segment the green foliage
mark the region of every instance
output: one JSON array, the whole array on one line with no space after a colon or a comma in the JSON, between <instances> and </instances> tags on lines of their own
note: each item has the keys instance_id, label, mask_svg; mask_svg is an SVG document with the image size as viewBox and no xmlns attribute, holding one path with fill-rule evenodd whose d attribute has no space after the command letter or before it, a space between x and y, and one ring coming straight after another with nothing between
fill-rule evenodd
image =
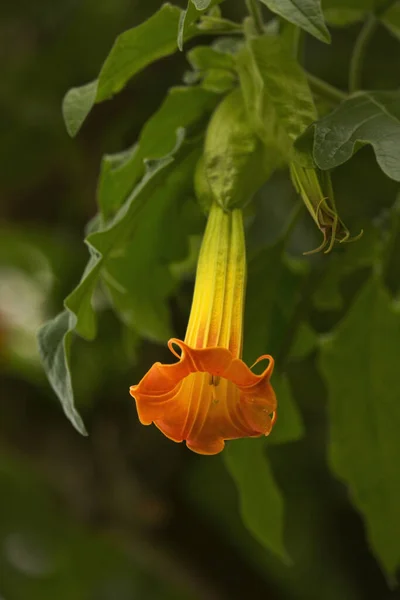
<instances>
[{"instance_id":1,"label":"green foliage","mask_svg":"<svg viewBox=\"0 0 400 600\"><path fill-rule=\"evenodd\" d=\"M204 149L204 171L211 197L209 203L214 200L224 208L242 207L249 202L254 194L268 178L275 166L275 161L265 150L259 139L252 130L249 124L243 98L240 89L236 89L223 99L213 114L207 128Z\"/></svg>"},{"instance_id":2,"label":"green foliage","mask_svg":"<svg viewBox=\"0 0 400 600\"><path fill-rule=\"evenodd\" d=\"M378 277L372 276L363 287L345 318L338 326L333 336L325 341L321 349L321 366L329 391L329 407L331 428L330 441L330 456L333 469L349 486L353 500L365 518L370 542L380 561L389 574L393 575L400 564L400 536L398 516L400 485L398 462L400 447L398 432L399 419L398 354L400 334L400 315Z\"/></svg>"},{"instance_id":3,"label":"green foliage","mask_svg":"<svg viewBox=\"0 0 400 600\"><path fill-rule=\"evenodd\" d=\"M0 519L0 537L4 551L0 554L1 594L8 598L25 598L51 600L56 597L61 600L80 599L95 597L104 599L113 598L125 599L137 594L146 598L162 598L166 600L183 600L187 597L184 588L169 581L167 577L157 575L138 560L134 559L109 536L102 534L93 535L91 528L75 522L71 516L60 504L44 478L24 464L21 460L6 460L2 457L0 464L0 492L2 500L2 509Z\"/></svg>"},{"instance_id":4,"label":"green foliage","mask_svg":"<svg viewBox=\"0 0 400 600\"><path fill-rule=\"evenodd\" d=\"M52 320L46 323L41 329L38 334L39 350L45 371L50 382L61 403L67 417L78 431L82 434L86 436L86 430L81 418L75 408L70 368L70 355L72 330L74 329L76 318L73 314L63 311Z\"/></svg>"},{"instance_id":5,"label":"green foliage","mask_svg":"<svg viewBox=\"0 0 400 600\"><path fill-rule=\"evenodd\" d=\"M266 35L250 40L247 46L238 54L238 69L249 118L255 130L267 146L271 146L273 140L284 156L288 158L291 154L292 142L316 119L316 112L312 96L304 73L282 40L273 36Z\"/></svg>"},{"instance_id":6,"label":"green foliage","mask_svg":"<svg viewBox=\"0 0 400 600\"><path fill-rule=\"evenodd\" d=\"M176 143L176 133L179 128L192 128L212 110L218 100L218 96L198 87L178 87L170 89L168 95L160 108L147 122L143 128L137 145L122 153L105 156L103 159L97 194L99 207L103 219L107 220L116 213L145 171L145 161L152 161L160 159L172 152Z\"/></svg>"},{"instance_id":7,"label":"green foliage","mask_svg":"<svg viewBox=\"0 0 400 600\"><path fill-rule=\"evenodd\" d=\"M171 279L161 266L157 272L159 280L152 280L151 270L163 254L162 246L157 245L158 235L165 216L165 211L187 194L190 189L192 172L199 153L195 148L188 154L173 157L184 143L181 136L173 153L149 165L143 178L130 195L110 223L90 234L86 240L90 250L91 257L80 283L64 302L70 313L62 313L53 321L43 327L39 335L41 351L51 384L62 401L66 414L79 431L84 431L75 411L69 370L71 335L73 328L82 336L91 339L95 334L95 316L92 304L93 292L102 271L113 302L125 321L146 337L163 340L168 334L168 314L163 305L167 296L171 293ZM132 252L141 246L147 262L136 252L137 262L132 264ZM145 228L138 228L138 215L144 219ZM145 288L146 275L151 275ZM150 298L145 290L152 292ZM179 221L175 220L179 232ZM139 235L137 247L135 240Z\"/></svg>"},{"instance_id":8,"label":"green foliage","mask_svg":"<svg viewBox=\"0 0 400 600\"><path fill-rule=\"evenodd\" d=\"M223 0L188 0L188 2L186 10L182 12L179 21L177 43L179 49L182 51L184 42L188 38L190 34L191 27L195 21L209 9L213 6L220 4Z\"/></svg>"},{"instance_id":9,"label":"green foliage","mask_svg":"<svg viewBox=\"0 0 400 600\"><path fill-rule=\"evenodd\" d=\"M288 556L284 546L283 535L283 500L274 480L269 464L265 456L266 442L264 438L254 439L243 439L230 444L226 449L224 455L225 462L235 482L239 492L242 518L245 524L252 534L261 544L277 554L283 560L288 561ZM257 478L253 474L258 474Z\"/></svg>"},{"instance_id":10,"label":"green foliage","mask_svg":"<svg viewBox=\"0 0 400 600\"><path fill-rule=\"evenodd\" d=\"M345 101L334 111L320 120L315 124L314 157L317 164L321 169L331 169L350 159L353 154L361 147L366 144L371 144L375 152L378 164L387 176L400 182L400 92L366 92L359 93Z\"/></svg>"},{"instance_id":11,"label":"green foliage","mask_svg":"<svg viewBox=\"0 0 400 600\"><path fill-rule=\"evenodd\" d=\"M322 0L322 7L326 21L330 24L338 26L344 26L362 20L368 13L372 12L374 5L374 0Z\"/></svg>"},{"instance_id":12,"label":"green foliage","mask_svg":"<svg viewBox=\"0 0 400 600\"><path fill-rule=\"evenodd\" d=\"M224 93L230 91L237 82L237 78L236 67L233 55L229 52L223 52L217 47L201 46L197 46L187 53L187 58L195 72L189 74L190 79L201 80L201 86L205 89L217 93Z\"/></svg>"},{"instance_id":13,"label":"green foliage","mask_svg":"<svg viewBox=\"0 0 400 600\"><path fill-rule=\"evenodd\" d=\"M386 11L384 13L381 17L382 21L393 35L400 39L400 5L395 1L390 8Z\"/></svg>"},{"instance_id":14,"label":"green foliage","mask_svg":"<svg viewBox=\"0 0 400 600\"><path fill-rule=\"evenodd\" d=\"M133 76L155 60L173 53L176 49L176 33L181 13L179 9L169 4L164 4L148 21L120 35L117 39L101 70L97 80L81 87L71 89L66 95L63 102L63 114L67 129L71 136L75 136L95 103L101 102L108 99L120 91Z\"/></svg>"},{"instance_id":15,"label":"green foliage","mask_svg":"<svg viewBox=\"0 0 400 600\"><path fill-rule=\"evenodd\" d=\"M323 14L321 8L321 0L261 0L270 10L297 26L303 29L323 42L330 43L330 34L325 24Z\"/></svg>"},{"instance_id":16,"label":"green foliage","mask_svg":"<svg viewBox=\"0 0 400 600\"><path fill-rule=\"evenodd\" d=\"M351 501L366 521L369 542L384 570L392 576L400 565L398 511L400 482L396 467L399 457L396 363L400 350L399 314L383 282L398 293L398 213L391 209L400 176L400 99L396 72L387 86L373 79L383 62L379 41L365 61L365 47L374 32L386 44L395 44L400 32L398 3L349 0L294 0L260 0L276 17L264 24L258 0L239 4L227 1L220 12L221 0L188 0L185 11L166 3L149 17L154 6L141 5L133 23L144 22L118 36L96 80L69 91L64 99L63 112L68 133L75 137L94 105L112 97L155 60L168 57L196 35L209 35L187 52L188 72L179 53L171 60L184 83L171 80L167 61L142 74L132 107L129 88L116 104L115 129L104 112L95 134L88 129L63 155L69 164L63 176L77 181L63 201L78 198L70 213L58 213L59 222L79 216L80 227L93 208L83 202L87 172L81 166L81 153L96 150L95 165L105 148L97 189L98 212L87 227L86 244L90 257L79 284L64 300L64 311L44 325L38 335L40 355L49 380L68 418L80 433L87 433L74 404L71 373L85 381L79 390L89 389L91 380L106 381L122 397L133 374L123 372L124 361L117 355L124 343L141 379L151 363L162 359L159 344L185 330L202 219L211 201L217 200L226 210L245 206L248 219L248 273L243 355L248 365L267 352L275 358L273 385L278 397L278 418L270 437L229 442L223 455L235 485L242 520L252 539L238 520L235 493L227 511L215 489L226 474L217 460L203 458L197 463L172 461L177 479L184 470L200 471L194 503L211 505L243 559L257 565L264 578L275 557L305 562L297 569L308 573L311 564L324 564L332 579L321 587L283 571L279 583L296 598L361 598L350 574L329 547L333 516L342 512L344 502L323 463L325 438L324 387L329 400L329 467L350 490ZM61 304L61 295L77 276L79 258L67 269L65 256L80 256L80 247L68 235L63 252L51 242L43 253L48 256L44 271L53 273L53 304ZM129 464L120 468L131 475L131 458L147 451L141 469L157 488L164 451L157 433L130 432ZM315 223L332 244L349 239L337 210L343 211L357 234L364 227L364 238L328 257L299 258L301 253L315 246ZM14 248L11 238L1 236L0 251L9 253L13 267L39 278L32 243ZM351 61L371 89L348 94L331 86L334 81L344 89L351 44L359 46ZM110 323L101 352L95 343L71 357L72 340L80 348L79 336L93 341L97 334L99 311ZM0 363L7 354L11 327L0 307ZM290 180L289 167L309 209L314 221L302 219ZM61 80L60 91L72 82L89 79L94 64L89 63L68 82ZM102 463L110 450L113 433L106 429L96 436L111 443L94 462ZM318 43L331 41L325 22L336 27L333 50ZM314 76L328 63L327 83ZM122 506L126 481L114 492ZM123 329L123 343L115 337L116 324ZM251 16L236 21L246 4ZM233 482L224 480L222 487L231 494ZM29 159L35 166L34 145L29 146ZM166 441L166 464L174 451ZM302 53L302 33L311 34ZM108 519L107 506L100 507L100 518ZM46 80L53 81L59 68L58 64ZM119 11L114 4L96 10ZM1 138L6 149L14 136ZM44 117L32 108L34 122ZM325 542L329 552L318 556ZM79 65L78 49L72 62ZM161 466L154 470L154 455ZM39 197L49 195L45 186ZM28 79L37 80L37 70Z\"/></svg>"}]
</instances>

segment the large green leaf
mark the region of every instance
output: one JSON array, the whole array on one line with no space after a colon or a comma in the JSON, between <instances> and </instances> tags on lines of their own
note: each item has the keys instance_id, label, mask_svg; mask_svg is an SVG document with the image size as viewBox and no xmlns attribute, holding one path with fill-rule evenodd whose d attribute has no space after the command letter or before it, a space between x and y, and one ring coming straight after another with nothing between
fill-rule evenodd
<instances>
[{"instance_id":1,"label":"large green leaf","mask_svg":"<svg viewBox=\"0 0 400 600\"><path fill-rule=\"evenodd\" d=\"M259 542L287 562L288 556L284 545L283 534L283 516L284 509L282 497L274 479L266 454L266 437L256 439L244 439L229 443L224 452L225 463L238 489L241 515L244 523L249 530Z\"/></svg>"},{"instance_id":2,"label":"large green leaf","mask_svg":"<svg viewBox=\"0 0 400 600\"><path fill-rule=\"evenodd\" d=\"M332 338L326 341L321 348L321 368L328 387L331 430L330 441L330 459L334 470L348 485L354 502L365 518L370 544L388 573L393 575L400 564L400 522L399 517L400 495L400 471L398 465L400 453L400 403L398 358L400 354L400 313L377 277L372 277L364 287Z\"/></svg>"},{"instance_id":3,"label":"large green leaf","mask_svg":"<svg viewBox=\"0 0 400 600\"><path fill-rule=\"evenodd\" d=\"M167 204L175 201L187 192L189 173L191 179L194 163L198 156L198 150L185 145L178 158L177 154L183 143L183 138L181 134L174 151L160 160L148 164L146 173L111 221L105 227L90 234L86 240L91 256L80 283L65 301L66 311L44 326L39 333L39 345L44 366L50 382L61 402L67 416L78 430L83 434L85 428L75 410L70 371L70 348L73 330L90 340L95 334L95 315L92 305L92 295L100 274L105 267L112 269L113 260L123 259L129 244L133 243L143 224L140 218L145 209L153 211L155 220L164 218ZM143 242L143 248L136 247L136 256L140 253L148 254L150 245L157 244L158 225ZM143 318L141 322L142 329L150 336L156 337L161 334L158 326ZM161 289L161 282L154 298L147 298L149 305L157 301L158 294L165 298L167 292ZM115 280L121 293L128 294L124 278L120 281ZM143 282L132 289L132 294L141 294L145 287ZM128 274L130 282L135 280L135 273ZM144 275L151 279L151 267ZM180 165L186 165L191 161L189 167L180 169ZM136 257L136 265L140 263Z\"/></svg>"},{"instance_id":4,"label":"large green leaf","mask_svg":"<svg viewBox=\"0 0 400 600\"><path fill-rule=\"evenodd\" d=\"M52 320L46 323L38 332L38 340L40 356L49 381L63 407L65 414L74 426L81 434L86 435L86 430L82 420L74 406L74 401L70 368L70 352L72 331L74 328L76 318L67 311L63 311Z\"/></svg>"},{"instance_id":5,"label":"large green leaf","mask_svg":"<svg viewBox=\"0 0 400 600\"><path fill-rule=\"evenodd\" d=\"M297 440L302 437L304 431L301 417L292 397L289 382L285 375L274 373L272 381L278 400L278 420L269 438L249 439L230 442L224 452L225 463L237 486L243 522L258 541L287 562L288 558L283 539L283 499L273 476L266 453L269 444L279 444ZM276 244L263 250L250 261L246 302L245 323L244 358L251 364L258 356L267 352L275 353L284 335L298 298L301 276L294 274L288 267L284 258L284 242L280 239ZM282 298L287 298L290 302L284 302Z\"/></svg>"},{"instance_id":6,"label":"large green leaf","mask_svg":"<svg viewBox=\"0 0 400 600\"><path fill-rule=\"evenodd\" d=\"M263 144L250 125L244 100L240 89L236 88L228 95L224 97L213 114L207 128L204 150L204 174L212 196L223 208L236 206L243 207L250 200L279 164L279 158L273 139L269 140L268 149L267 143Z\"/></svg>"},{"instance_id":7,"label":"large green leaf","mask_svg":"<svg viewBox=\"0 0 400 600\"><path fill-rule=\"evenodd\" d=\"M197 86L192 87L176 87L170 89L166 98L160 108L145 124L140 135L138 144L125 152L114 155L108 155L103 158L97 196L100 210L102 215L106 220L114 215L145 171L145 161L160 159L172 151L176 143L176 133L179 128L188 128L193 127L210 113L220 97Z\"/></svg>"},{"instance_id":8,"label":"large green leaf","mask_svg":"<svg viewBox=\"0 0 400 600\"><path fill-rule=\"evenodd\" d=\"M63 102L63 114L68 132L71 136L75 136L95 103L103 101L111 97L122 89L133 76L155 60L172 54L176 49L176 34L180 17L182 11L177 7L165 3L158 11L142 24L125 32L118 37L101 69L98 79L86 85L76 88L72 88L66 95Z\"/></svg>"},{"instance_id":9,"label":"large green leaf","mask_svg":"<svg viewBox=\"0 0 400 600\"><path fill-rule=\"evenodd\" d=\"M124 322L145 338L163 342L172 336L168 298L172 295L176 282L169 267L170 263L182 260L188 253L188 233L182 210L183 201L189 196L192 188L193 173L201 150L197 147L180 160L178 159L171 174L154 193L149 201L141 208L139 224L133 223L128 241L121 246L118 240L118 245L121 249L109 254L104 266L102 273L113 303ZM98 233L91 237L91 243L96 245L97 250L105 252L108 244L109 233ZM120 235L125 236L120 227Z\"/></svg>"},{"instance_id":10,"label":"large green leaf","mask_svg":"<svg viewBox=\"0 0 400 600\"><path fill-rule=\"evenodd\" d=\"M245 333L244 346L244 359L250 365L261 355L269 353L276 357L282 349L282 343L287 333L288 327L296 306L300 299L301 289L304 272L297 273L292 270L287 262L284 251L284 243L281 239L275 244L262 250L250 261L248 276L244 329ZM291 394L289 384L286 377L281 374L274 373L272 381L278 400L278 420L270 437L271 443L280 443L297 439L302 436L303 430L300 416Z\"/></svg>"},{"instance_id":11,"label":"large green leaf","mask_svg":"<svg viewBox=\"0 0 400 600\"><path fill-rule=\"evenodd\" d=\"M321 6L321 0L261 0L270 10L297 26L303 29L323 42L329 43L331 38L328 30L325 24Z\"/></svg>"},{"instance_id":12,"label":"large green leaf","mask_svg":"<svg viewBox=\"0 0 400 600\"><path fill-rule=\"evenodd\" d=\"M275 138L275 144L280 146L281 152L289 157L294 140L316 119L317 115L312 96L304 72L294 58L291 52L280 38L266 35L249 41L247 46L239 53L237 61L241 84L249 116L255 130L266 143Z\"/></svg>"},{"instance_id":13,"label":"large green leaf","mask_svg":"<svg viewBox=\"0 0 400 600\"><path fill-rule=\"evenodd\" d=\"M400 181L400 92L396 91L364 92L358 93L342 103L335 111L315 123L314 152L314 157L317 164L321 169L331 169L345 162L361 147L366 144L371 144L374 150L378 164L386 175L396 181Z\"/></svg>"},{"instance_id":14,"label":"large green leaf","mask_svg":"<svg viewBox=\"0 0 400 600\"><path fill-rule=\"evenodd\" d=\"M286 375L280 375L275 372L272 378L272 382L278 401L278 418L273 430L268 439L268 444L274 445L292 442L301 439L304 434L304 428L300 413L294 400L291 392L289 380Z\"/></svg>"},{"instance_id":15,"label":"large green leaf","mask_svg":"<svg viewBox=\"0 0 400 600\"><path fill-rule=\"evenodd\" d=\"M301 286L307 265L294 267L287 258L284 251L284 241L280 240L273 245L262 249L249 262L244 325L245 336L244 341L244 360L251 365L260 355L268 353L276 356L282 349L283 338L287 327L294 310L301 297Z\"/></svg>"}]
</instances>

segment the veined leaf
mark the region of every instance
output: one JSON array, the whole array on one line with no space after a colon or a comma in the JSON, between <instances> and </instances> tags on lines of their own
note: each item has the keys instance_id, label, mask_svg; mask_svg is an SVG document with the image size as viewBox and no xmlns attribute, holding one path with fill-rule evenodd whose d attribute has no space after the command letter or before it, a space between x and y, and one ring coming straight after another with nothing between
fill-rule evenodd
<instances>
[{"instance_id":1,"label":"veined leaf","mask_svg":"<svg viewBox=\"0 0 400 600\"><path fill-rule=\"evenodd\" d=\"M241 515L244 523L251 533L259 542L277 555L286 562L290 561L284 545L283 534L283 515L284 509L282 497L275 481L265 453L267 444L266 437L256 439L241 439L227 444L223 454L224 461L238 489Z\"/></svg>"},{"instance_id":2,"label":"veined leaf","mask_svg":"<svg viewBox=\"0 0 400 600\"><path fill-rule=\"evenodd\" d=\"M228 95L224 97L214 112L208 124L204 146L204 173L213 198L223 207L244 206L267 179L278 165L280 157L275 148L273 139L269 140L269 147L262 143L250 125L241 89L236 88Z\"/></svg>"},{"instance_id":3,"label":"veined leaf","mask_svg":"<svg viewBox=\"0 0 400 600\"><path fill-rule=\"evenodd\" d=\"M331 169L345 162L361 147L366 144L371 144L374 150L378 164L386 175L396 181L400 181L400 91L383 91L381 92L364 92L358 93L346 100L334 111L315 123L314 152L314 158L318 166L322 169Z\"/></svg>"},{"instance_id":4,"label":"veined leaf","mask_svg":"<svg viewBox=\"0 0 400 600\"><path fill-rule=\"evenodd\" d=\"M364 287L332 338L323 344L321 350L321 368L328 387L331 430L330 443L330 458L333 469L348 485L354 502L365 518L370 544L388 573L392 576L400 564L400 521L398 517L400 502L400 471L398 467L398 458L400 454L400 412L398 372L398 359L400 352L400 313L377 277L373 277Z\"/></svg>"},{"instance_id":5,"label":"veined leaf","mask_svg":"<svg viewBox=\"0 0 400 600\"><path fill-rule=\"evenodd\" d=\"M126 226L131 230L125 241L121 246L119 239L113 250L104 263L102 273L113 303L124 322L145 338L165 342L172 334L169 309L167 302L177 284L169 268L169 264L185 257L189 251L188 242L188 234L182 212L183 201L191 193L194 170L200 155L200 147L196 146L183 157L176 160L170 173L159 188L155 190L150 199L140 210L140 219ZM108 239L112 234L100 232L91 237L91 242L98 250L102 248L106 251ZM125 237L122 227L118 227L119 236Z\"/></svg>"},{"instance_id":6,"label":"veined leaf","mask_svg":"<svg viewBox=\"0 0 400 600\"><path fill-rule=\"evenodd\" d=\"M63 113L68 133L72 136L75 136L95 103L103 101L111 97L122 89L133 76L155 60L172 54L176 49L176 32L182 11L177 7L165 3L155 14L142 24L121 34L117 39L101 69L98 79L86 85L69 90L63 101Z\"/></svg>"},{"instance_id":7,"label":"veined leaf","mask_svg":"<svg viewBox=\"0 0 400 600\"><path fill-rule=\"evenodd\" d=\"M284 155L290 156L294 140L316 119L317 115L312 96L304 72L300 67L285 44L277 37L265 35L249 41L247 46L238 55L238 69L242 88L249 116L254 128L264 142L275 138L275 143L279 145Z\"/></svg>"},{"instance_id":8,"label":"veined leaf","mask_svg":"<svg viewBox=\"0 0 400 600\"><path fill-rule=\"evenodd\" d=\"M179 160L174 163L174 159L183 142L183 136L181 135L173 152L163 158L148 165L147 172L111 221L104 229L90 234L86 239L91 256L81 282L65 301L66 311L42 327L38 335L40 351L44 366L50 382L62 404L66 415L81 434L85 432L83 424L74 406L70 369L70 350L73 330L89 339L95 336L95 316L92 305L92 295L100 273L104 267L112 268L112 261L124 256L129 243L134 239L134 235L141 227L140 217L145 209L154 211L153 219L164 218L166 203L175 202L187 189L189 171L191 176L199 151L193 148L190 152L186 147ZM155 229L143 242L150 246L157 243L154 237L159 229ZM149 335L149 322L145 319L140 322L143 330ZM178 166L192 159L189 169L180 170ZM148 253L148 248L136 249L136 261L138 252ZM140 293L140 286L135 286L134 290ZM122 280L123 293L128 293L123 284ZM148 268L147 277L153 276ZM161 296L165 297L165 291L160 292ZM135 272L129 276L134 280ZM160 194L163 194L163 201L160 201ZM154 338L160 333L157 329ZM148 301L151 306L150 297Z\"/></svg>"},{"instance_id":9,"label":"veined leaf","mask_svg":"<svg viewBox=\"0 0 400 600\"><path fill-rule=\"evenodd\" d=\"M321 6L321 0L261 0L271 11L283 18L303 29L318 39L323 42L329 43L331 38L328 30L325 24Z\"/></svg>"},{"instance_id":10,"label":"veined leaf","mask_svg":"<svg viewBox=\"0 0 400 600\"><path fill-rule=\"evenodd\" d=\"M87 435L86 429L80 416L75 409L70 368L70 358L71 338L75 323L76 317L67 311L63 311L53 319L45 324L38 332L38 342L41 359L48 378L51 385L62 405L65 413L68 418L77 430L83 435Z\"/></svg>"}]
</instances>

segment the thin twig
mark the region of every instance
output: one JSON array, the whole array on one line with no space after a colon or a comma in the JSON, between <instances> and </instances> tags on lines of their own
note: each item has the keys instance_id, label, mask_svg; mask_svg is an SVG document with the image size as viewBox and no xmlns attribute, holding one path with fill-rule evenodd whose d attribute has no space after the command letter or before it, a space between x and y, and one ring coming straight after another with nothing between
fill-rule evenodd
<instances>
[{"instance_id":1,"label":"thin twig","mask_svg":"<svg viewBox=\"0 0 400 600\"><path fill-rule=\"evenodd\" d=\"M347 98L347 94L339 89L311 74L307 73L306 76L312 90L321 95L325 98L332 101L336 104L341 102Z\"/></svg>"}]
</instances>

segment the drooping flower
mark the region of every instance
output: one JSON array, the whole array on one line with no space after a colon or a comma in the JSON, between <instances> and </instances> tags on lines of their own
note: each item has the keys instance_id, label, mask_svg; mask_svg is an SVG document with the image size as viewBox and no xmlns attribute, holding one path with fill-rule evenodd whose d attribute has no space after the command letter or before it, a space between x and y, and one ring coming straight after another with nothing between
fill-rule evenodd
<instances>
[{"instance_id":1,"label":"drooping flower","mask_svg":"<svg viewBox=\"0 0 400 600\"><path fill-rule=\"evenodd\" d=\"M201 454L216 454L223 450L226 440L270 434L276 415L276 398L270 382L274 361L270 355L261 356L256 362L267 360L268 364L261 375L257 375L241 360L242 348L242 332L245 290L246 268L245 244L241 209L226 211L216 204L212 204L198 262L194 295L185 340L171 339L168 344L169 349L179 360L173 364L155 363L139 383L130 388L131 395L135 398L140 422L146 425L153 423L169 438L177 442L185 441L190 449Z\"/></svg>"},{"instance_id":2,"label":"drooping flower","mask_svg":"<svg viewBox=\"0 0 400 600\"><path fill-rule=\"evenodd\" d=\"M322 171L316 167L308 168L304 167L292 162L290 166L291 177L297 191L301 196L310 214L323 235L323 239L319 247L303 254L312 254L323 250L325 254L330 252L336 242L340 243L356 241L360 238L363 232L356 236L351 237L349 230L339 216L335 203L331 179L329 171Z\"/></svg>"}]
</instances>

